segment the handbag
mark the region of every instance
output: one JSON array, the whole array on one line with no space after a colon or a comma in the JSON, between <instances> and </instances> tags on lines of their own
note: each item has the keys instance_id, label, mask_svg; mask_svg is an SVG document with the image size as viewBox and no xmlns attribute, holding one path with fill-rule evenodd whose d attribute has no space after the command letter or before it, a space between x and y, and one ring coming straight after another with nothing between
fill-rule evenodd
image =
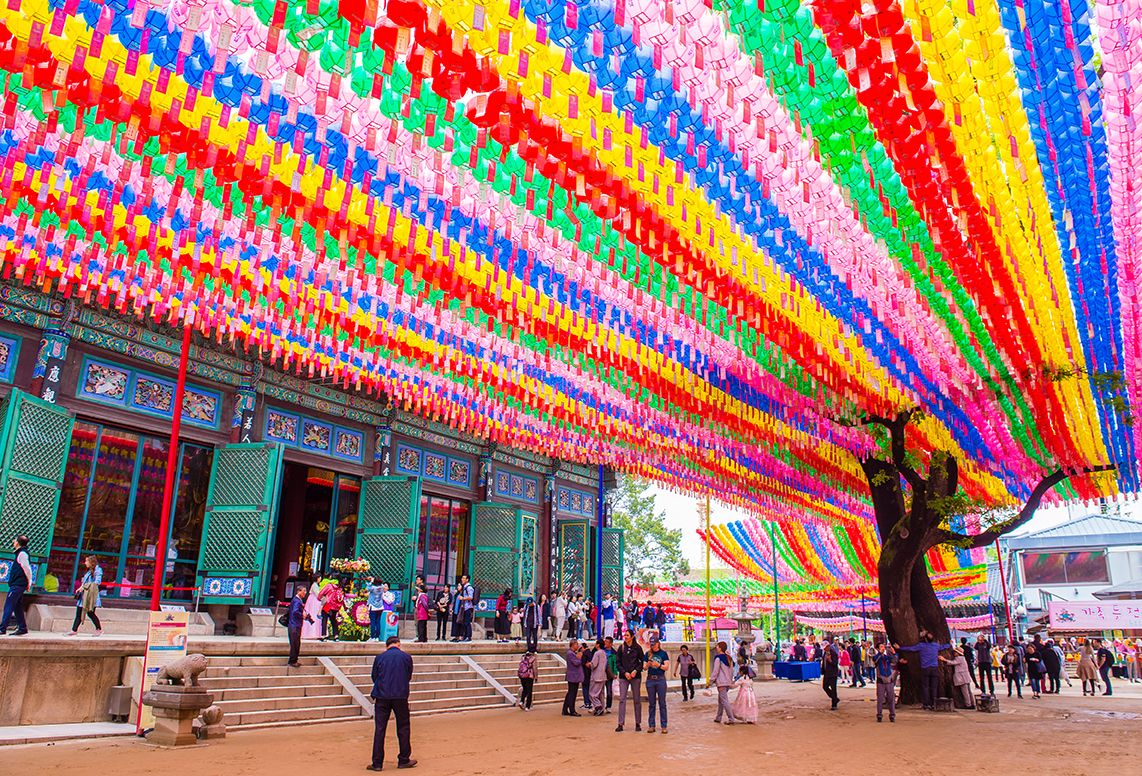
<instances>
[{"instance_id":1,"label":"handbag","mask_svg":"<svg viewBox=\"0 0 1142 776\"><path fill-rule=\"evenodd\" d=\"M688 671L688 678L692 680L696 680L701 679L701 672L698 667L696 662L691 662Z\"/></svg>"},{"instance_id":2,"label":"handbag","mask_svg":"<svg viewBox=\"0 0 1142 776\"><path fill-rule=\"evenodd\" d=\"M278 617L278 623L284 627L288 627L289 618L288 614L283 614Z\"/></svg>"}]
</instances>

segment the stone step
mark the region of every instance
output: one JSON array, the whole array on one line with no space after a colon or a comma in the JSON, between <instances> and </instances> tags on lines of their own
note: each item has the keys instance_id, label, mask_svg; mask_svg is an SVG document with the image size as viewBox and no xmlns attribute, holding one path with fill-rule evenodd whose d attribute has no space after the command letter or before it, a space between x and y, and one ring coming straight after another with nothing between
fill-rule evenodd
<instances>
[{"instance_id":1,"label":"stone step","mask_svg":"<svg viewBox=\"0 0 1142 776\"><path fill-rule=\"evenodd\" d=\"M505 703L501 702L489 703L426 709L420 708L421 709L414 708L410 710L410 716L422 716L465 712L469 711L503 709L507 707Z\"/></svg>"},{"instance_id":2,"label":"stone step","mask_svg":"<svg viewBox=\"0 0 1142 776\"><path fill-rule=\"evenodd\" d=\"M146 635L149 625L149 608L120 608L116 606L116 597L105 594L102 598L103 605L96 610L105 635ZM32 603L26 613L29 630L56 633L70 633L75 614L75 606L43 603ZM189 612L188 635L193 636L213 636L215 629L213 618L203 612ZM82 626L85 632L90 633L91 624L87 622Z\"/></svg>"},{"instance_id":3,"label":"stone step","mask_svg":"<svg viewBox=\"0 0 1142 776\"><path fill-rule=\"evenodd\" d=\"M210 656L208 660L209 669L229 667L266 666L285 666L287 658L281 657L223 656ZM300 657L298 661L301 666L317 666L318 662L316 657Z\"/></svg>"},{"instance_id":4,"label":"stone step","mask_svg":"<svg viewBox=\"0 0 1142 776\"><path fill-rule=\"evenodd\" d=\"M445 689L472 688L481 688L487 686L483 679L473 674L463 679L452 679L442 680L434 679L412 680L411 689L417 691L424 691ZM357 684L371 687L371 684L357 682Z\"/></svg>"},{"instance_id":5,"label":"stone step","mask_svg":"<svg viewBox=\"0 0 1142 776\"><path fill-rule=\"evenodd\" d=\"M347 718L360 717L363 713L361 707L355 704L349 705L310 706L302 708L247 711L236 714L232 717L227 714L227 724L244 727L250 725L264 725L297 720L309 720L313 721L334 718Z\"/></svg>"},{"instance_id":6,"label":"stone step","mask_svg":"<svg viewBox=\"0 0 1142 776\"><path fill-rule=\"evenodd\" d=\"M481 681L478 686L458 687L440 687L428 689L422 689L413 684L410 690L410 702L422 700L432 700L452 698L498 695L497 691ZM358 690L367 696L371 690L371 685L357 685Z\"/></svg>"},{"instance_id":7,"label":"stone step","mask_svg":"<svg viewBox=\"0 0 1142 776\"><path fill-rule=\"evenodd\" d=\"M410 709L414 712L461 710L472 708L505 707L506 701L498 693L488 694L472 695L440 699L410 700Z\"/></svg>"},{"instance_id":8,"label":"stone step","mask_svg":"<svg viewBox=\"0 0 1142 776\"><path fill-rule=\"evenodd\" d=\"M307 719L253 722L248 724L236 725L227 724L227 732L248 731L276 728L310 726L316 724L329 724L343 722L358 722L367 721L371 724L368 731L372 731L371 720L361 712L354 715L338 717L325 717L318 719Z\"/></svg>"},{"instance_id":9,"label":"stone step","mask_svg":"<svg viewBox=\"0 0 1142 776\"><path fill-rule=\"evenodd\" d=\"M287 697L297 697L304 696L312 698L317 698L340 695L343 688L338 684L326 684L305 686L291 685L276 687L248 687L242 686L224 689L211 689L216 701L269 699Z\"/></svg>"},{"instance_id":10,"label":"stone step","mask_svg":"<svg viewBox=\"0 0 1142 776\"><path fill-rule=\"evenodd\" d=\"M216 704L220 706L227 715L258 711L265 711L281 709L302 709L318 707L326 708L336 706L344 706L355 705L355 701L347 695L331 695L329 696L307 696L265 697L240 700L216 700Z\"/></svg>"},{"instance_id":11,"label":"stone step","mask_svg":"<svg viewBox=\"0 0 1142 776\"><path fill-rule=\"evenodd\" d=\"M302 664L298 667L287 666L284 660L274 664L231 666L209 666L202 678L236 678L270 676L300 676L304 675L315 676L326 674L324 667L318 664Z\"/></svg>"},{"instance_id":12,"label":"stone step","mask_svg":"<svg viewBox=\"0 0 1142 776\"><path fill-rule=\"evenodd\" d=\"M464 681L479 676L471 669L463 671L434 672L418 672L414 674L411 680L413 684L423 681ZM346 676L355 683L367 682L371 683L371 673L363 671L344 671Z\"/></svg>"},{"instance_id":13,"label":"stone step","mask_svg":"<svg viewBox=\"0 0 1142 776\"><path fill-rule=\"evenodd\" d=\"M327 675L291 675L275 675L211 678L200 680L201 685L209 689L225 689L241 687L269 687L319 685L334 685L334 679Z\"/></svg>"}]
</instances>

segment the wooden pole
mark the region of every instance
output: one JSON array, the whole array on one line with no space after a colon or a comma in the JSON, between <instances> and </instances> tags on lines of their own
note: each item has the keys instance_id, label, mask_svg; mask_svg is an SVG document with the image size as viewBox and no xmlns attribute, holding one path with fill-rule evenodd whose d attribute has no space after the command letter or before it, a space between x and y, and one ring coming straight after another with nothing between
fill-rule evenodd
<instances>
[{"instance_id":1,"label":"wooden pole","mask_svg":"<svg viewBox=\"0 0 1142 776\"><path fill-rule=\"evenodd\" d=\"M705 558L705 665L706 686L710 686L710 676L712 660L711 653L711 584L710 565L711 561L710 552L710 497L707 493L705 504L705 535L706 539Z\"/></svg>"}]
</instances>

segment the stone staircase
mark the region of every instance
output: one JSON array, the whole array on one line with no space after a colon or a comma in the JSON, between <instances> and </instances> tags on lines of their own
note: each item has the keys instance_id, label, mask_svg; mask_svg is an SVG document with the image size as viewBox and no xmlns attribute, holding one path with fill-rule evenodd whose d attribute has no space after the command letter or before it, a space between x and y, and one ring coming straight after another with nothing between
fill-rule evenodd
<instances>
[{"instance_id":1,"label":"stone staircase","mask_svg":"<svg viewBox=\"0 0 1142 776\"><path fill-rule=\"evenodd\" d=\"M410 709L413 716L482 709L503 708L507 700L468 664L456 655L419 655L414 657L414 670L410 693ZM333 662L366 698L372 690L371 672L373 656L333 657Z\"/></svg>"},{"instance_id":2,"label":"stone staircase","mask_svg":"<svg viewBox=\"0 0 1142 776\"><path fill-rule=\"evenodd\" d=\"M549 653L539 653L538 658L538 676L533 688L533 704L562 702L566 693L566 666ZM518 677L519 655L504 654L504 655L493 654L491 655L473 655L472 659L477 663L504 687L518 696L520 685Z\"/></svg>"},{"instance_id":3,"label":"stone staircase","mask_svg":"<svg viewBox=\"0 0 1142 776\"><path fill-rule=\"evenodd\" d=\"M214 695L216 704L224 710L227 727L239 730L304 723L349 721L364 718L364 710L333 676L314 658L300 658L300 668L289 668L282 657L216 657L209 658L209 668L200 678L200 683Z\"/></svg>"}]
</instances>

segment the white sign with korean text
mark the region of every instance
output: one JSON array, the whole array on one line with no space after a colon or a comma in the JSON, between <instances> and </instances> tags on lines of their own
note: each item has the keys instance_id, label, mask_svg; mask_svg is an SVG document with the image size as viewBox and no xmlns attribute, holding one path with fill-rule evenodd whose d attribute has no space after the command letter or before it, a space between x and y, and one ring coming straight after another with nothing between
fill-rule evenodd
<instances>
[{"instance_id":1,"label":"white sign with korean text","mask_svg":"<svg viewBox=\"0 0 1142 776\"><path fill-rule=\"evenodd\" d=\"M1049 601L1048 606L1049 621L1051 629L1064 630L1089 630L1096 631L1109 630L1142 629L1142 603L1129 601L1117 602L1099 602Z\"/></svg>"}]
</instances>

